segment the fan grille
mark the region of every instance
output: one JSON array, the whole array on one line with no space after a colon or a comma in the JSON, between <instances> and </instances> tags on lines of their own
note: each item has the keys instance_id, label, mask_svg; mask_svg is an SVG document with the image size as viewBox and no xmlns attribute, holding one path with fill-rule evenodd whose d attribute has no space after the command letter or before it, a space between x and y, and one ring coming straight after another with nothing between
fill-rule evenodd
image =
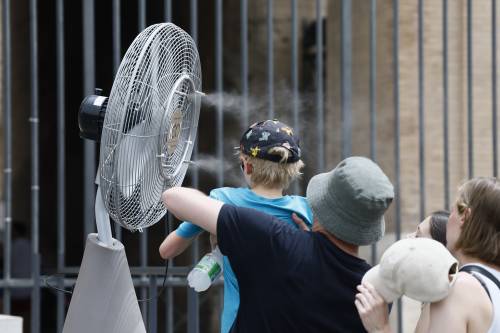
<instances>
[{"instance_id":1,"label":"fan grille","mask_svg":"<svg viewBox=\"0 0 500 333\"><path fill-rule=\"evenodd\" d=\"M113 220L128 229L133 230L145 228L157 222L167 212L161 201L161 195L167 188L180 185L186 173L196 135L200 104L200 96L197 92L201 90L201 71L199 57L194 41L185 31L170 23L151 25L137 36L127 51L116 76L110 96L103 127L100 154L100 183L101 193L108 213Z\"/></svg>"}]
</instances>

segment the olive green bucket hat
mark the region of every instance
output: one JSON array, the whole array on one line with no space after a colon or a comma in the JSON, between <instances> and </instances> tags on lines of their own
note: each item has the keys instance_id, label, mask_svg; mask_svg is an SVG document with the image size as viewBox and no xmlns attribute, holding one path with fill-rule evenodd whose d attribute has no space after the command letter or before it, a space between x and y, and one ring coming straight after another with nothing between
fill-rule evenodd
<instances>
[{"instance_id":1,"label":"olive green bucket hat","mask_svg":"<svg viewBox=\"0 0 500 333\"><path fill-rule=\"evenodd\" d=\"M338 164L336 168L329 172L316 175L309 182L306 195L313 212L315 218L326 230L345 242L356 245L367 245L375 243L383 237L385 230L384 214L394 198L394 191L392 183L376 163L365 157L349 157Z\"/></svg>"}]
</instances>

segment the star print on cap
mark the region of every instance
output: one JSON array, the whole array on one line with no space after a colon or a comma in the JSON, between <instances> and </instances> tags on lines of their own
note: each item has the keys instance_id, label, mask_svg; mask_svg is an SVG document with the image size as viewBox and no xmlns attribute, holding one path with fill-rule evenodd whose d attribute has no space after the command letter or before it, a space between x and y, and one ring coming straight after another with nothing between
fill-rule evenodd
<instances>
[{"instance_id":1,"label":"star print on cap","mask_svg":"<svg viewBox=\"0 0 500 333\"><path fill-rule=\"evenodd\" d=\"M299 161L301 156L301 151L299 145L299 139L294 133L292 128L277 120L267 120L252 124L242 136L239 147L242 152L250 156L275 162L279 162L281 158L279 155L269 153L269 150L275 147L283 147L289 150L290 154L285 163L293 163Z\"/></svg>"}]
</instances>

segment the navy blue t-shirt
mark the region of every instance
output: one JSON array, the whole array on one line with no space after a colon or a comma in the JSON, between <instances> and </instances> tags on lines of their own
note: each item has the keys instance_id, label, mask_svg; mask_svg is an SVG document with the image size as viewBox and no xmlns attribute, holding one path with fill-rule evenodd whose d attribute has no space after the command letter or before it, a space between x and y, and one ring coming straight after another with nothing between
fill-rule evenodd
<instances>
[{"instance_id":1,"label":"navy blue t-shirt","mask_svg":"<svg viewBox=\"0 0 500 333\"><path fill-rule=\"evenodd\" d=\"M364 274L371 267L363 260L348 254L340 249L320 233L301 231L271 216L252 209L237 207L225 204L219 213L217 227L218 243L222 253L228 256L240 286L240 308L231 332L267 333L342 332L365 332L354 304L356 289Z\"/></svg>"}]
</instances>

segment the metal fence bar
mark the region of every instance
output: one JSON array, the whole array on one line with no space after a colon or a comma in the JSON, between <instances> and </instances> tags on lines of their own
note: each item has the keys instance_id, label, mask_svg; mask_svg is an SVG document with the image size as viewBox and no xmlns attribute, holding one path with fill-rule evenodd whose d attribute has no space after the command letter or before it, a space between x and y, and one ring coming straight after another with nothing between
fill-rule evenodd
<instances>
[{"instance_id":1,"label":"metal fence bar","mask_svg":"<svg viewBox=\"0 0 500 333\"><path fill-rule=\"evenodd\" d=\"M193 327L192 327L190 332L196 332L199 328L199 298L198 293L188 287L187 296L189 321ZM190 26L191 35L195 43L198 44L198 0L191 0L190 17L191 28ZM197 237L191 245L191 261L193 266L199 261L199 243ZM198 188L199 184L199 178L198 169L194 168L192 171L192 183L193 187ZM171 317L173 321L173 297L171 292L170 298L167 298L169 308L168 311L167 317ZM198 140L196 140L193 151L193 159L198 159ZM169 264L173 263L171 260ZM173 322L172 323L172 330L173 328Z\"/></svg>"},{"instance_id":2,"label":"metal fence bar","mask_svg":"<svg viewBox=\"0 0 500 333\"><path fill-rule=\"evenodd\" d=\"M41 297L40 288L41 290L40 282L40 278L41 256L38 252L32 256L32 275L34 279L32 290L31 303L31 333L40 333L41 315Z\"/></svg>"},{"instance_id":3,"label":"metal fence bar","mask_svg":"<svg viewBox=\"0 0 500 333\"><path fill-rule=\"evenodd\" d=\"M3 0L2 6L3 36L3 86L4 138L4 198L5 202L4 211L4 251L3 276L5 281L9 281L11 277L11 231L12 217L11 213L12 203L12 114L11 77L11 39L10 16L10 0ZM11 314L11 292L9 288L3 288L3 312L7 314Z\"/></svg>"},{"instance_id":4,"label":"metal fence bar","mask_svg":"<svg viewBox=\"0 0 500 333\"><path fill-rule=\"evenodd\" d=\"M341 19L341 103L342 125L342 149L341 153L342 159L352 155L352 150L352 25L352 5L351 0L342 0Z\"/></svg>"},{"instance_id":5,"label":"metal fence bar","mask_svg":"<svg viewBox=\"0 0 500 333\"><path fill-rule=\"evenodd\" d=\"M316 93L317 115L316 127L317 129L317 172L323 172L325 168L325 158L324 149L325 144L324 133L324 76L323 78L324 69L323 52L324 54L323 43L323 31L322 0L316 0L316 73Z\"/></svg>"},{"instance_id":6,"label":"metal fence bar","mask_svg":"<svg viewBox=\"0 0 500 333\"><path fill-rule=\"evenodd\" d=\"M121 9L120 0L113 0L112 7L112 30L113 38L112 36L113 44L113 74L117 74L120 63L121 57L121 24L120 15ZM120 241L122 240L122 227L117 223L113 223L115 231L115 238Z\"/></svg>"},{"instance_id":7,"label":"metal fence bar","mask_svg":"<svg viewBox=\"0 0 500 333\"><path fill-rule=\"evenodd\" d=\"M474 159L473 134L473 85L473 65L472 61L473 53L472 45L473 41L472 36L472 0L467 0L467 123L468 133L467 131L468 139L468 177L472 178L474 174L474 164L473 157Z\"/></svg>"},{"instance_id":8,"label":"metal fence bar","mask_svg":"<svg viewBox=\"0 0 500 333\"><path fill-rule=\"evenodd\" d=\"M162 266L146 266L148 267L132 266L130 268L130 272L133 276L137 276L147 274L163 275L166 267ZM183 277L187 276L190 270L188 266L176 266L169 268L168 274L171 278L175 280L179 277ZM73 275L77 276L79 272L80 268L79 266L66 266L63 272L60 272L69 275ZM139 286L143 285L139 278L134 278L134 285ZM147 283L144 285L149 286L149 284ZM183 284L187 286L187 283ZM178 284L175 284L176 287Z\"/></svg>"},{"instance_id":9,"label":"metal fence bar","mask_svg":"<svg viewBox=\"0 0 500 333\"><path fill-rule=\"evenodd\" d=\"M496 51L497 45L497 40L496 42L497 35L496 28L497 30L496 17L496 0L492 0L492 131L493 153L493 176L497 178L498 172L498 148L497 125L497 55Z\"/></svg>"},{"instance_id":10,"label":"metal fence bar","mask_svg":"<svg viewBox=\"0 0 500 333\"><path fill-rule=\"evenodd\" d=\"M23 288L31 288L35 285L35 281L31 278L11 278L8 282L4 279L0 279L0 288L8 288L12 289ZM188 273L187 268L189 267L177 267L174 268L186 268L182 274L176 274L179 276L172 276L173 274L168 274L169 276L165 282L165 286L178 287L187 287L188 285L186 278ZM149 288L150 284L149 278L145 280L134 276L137 276L137 272L133 272L139 268L137 267L131 267L132 279L133 285L136 287L144 287ZM144 270L145 274L149 274L157 276L163 274L165 270L165 266L151 266ZM80 267L75 267L76 272L72 274L75 278L65 278L61 281L64 287L73 287L77 279L76 275ZM222 285L223 281L216 281L211 285L217 286ZM163 280L159 281L157 280L157 286L160 287L163 285ZM44 275L40 275L40 279L50 278L48 276ZM41 288L51 288L44 285L40 285ZM170 271L173 267L169 266ZM53 281L51 279L51 286Z\"/></svg>"},{"instance_id":11,"label":"metal fence bar","mask_svg":"<svg viewBox=\"0 0 500 333\"><path fill-rule=\"evenodd\" d=\"M157 283L155 275L151 275L149 278L150 287L149 285L149 295L150 301L148 302L149 306L149 312L148 310L149 318L147 327L149 327L148 333L157 333L158 330L157 319L158 304L157 299Z\"/></svg>"},{"instance_id":12,"label":"metal fence bar","mask_svg":"<svg viewBox=\"0 0 500 333\"><path fill-rule=\"evenodd\" d=\"M419 0L418 5L418 88L419 110L418 114L419 122L419 177L420 199L420 221L424 220L425 212L425 135L425 101L424 78L424 65L425 67L424 58L424 0Z\"/></svg>"},{"instance_id":13,"label":"metal fence bar","mask_svg":"<svg viewBox=\"0 0 500 333\"><path fill-rule=\"evenodd\" d=\"M242 127L244 131L249 125L248 95L248 7L247 0L240 0L240 9L241 31L241 35L240 39L241 43L241 81L242 99L243 97L242 106Z\"/></svg>"},{"instance_id":14,"label":"metal fence bar","mask_svg":"<svg viewBox=\"0 0 500 333\"><path fill-rule=\"evenodd\" d=\"M377 125L377 113L376 115L377 107L377 91L376 87L377 69L377 17L376 19L377 11L377 0L371 0L370 5L370 75L369 79L370 99L370 156L372 160L376 161L377 157L377 153L376 149L377 145L377 137L376 133Z\"/></svg>"},{"instance_id":15,"label":"metal fence bar","mask_svg":"<svg viewBox=\"0 0 500 333\"><path fill-rule=\"evenodd\" d=\"M57 230L58 237L57 242L57 270L60 271L64 268L65 262L65 207L66 203L65 196L65 173L66 175L65 162L66 158L65 153L65 85L64 32L64 5L63 0L57 0L56 7L56 37L57 41L56 45L57 63L57 159ZM57 332L62 332L64 322L65 306L65 299L63 293L57 293ZM63 284L58 287L63 289Z\"/></svg>"},{"instance_id":16,"label":"metal fence bar","mask_svg":"<svg viewBox=\"0 0 500 333\"><path fill-rule=\"evenodd\" d=\"M171 305L173 304L173 288L169 287L167 288L166 301L167 306L166 313L166 326L165 324L166 329L166 333L173 333L174 331L174 318L173 313L174 313L173 309ZM169 265L171 262L170 260Z\"/></svg>"},{"instance_id":17,"label":"metal fence bar","mask_svg":"<svg viewBox=\"0 0 500 333\"><path fill-rule=\"evenodd\" d=\"M293 98L292 103L293 121L293 125L295 132L300 133L299 124L299 97L298 74L298 36L297 27L298 23L297 12L297 0L291 0L292 20L292 44L291 42L292 50L291 68L292 84L292 90Z\"/></svg>"},{"instance_id":18,"label":"metal fence bar","mask_svg":"<svg viewBox=\"0 0 500 333\"><path fill-rule=\"evenodd\" d=\"M172 22L172 4L171 0L164 0L163 5L163 18L164 22ZM166 214L161 220L164 224L165 228L165 237L169 235L171 228L173 217L169 210ZM165 318L168 318L169 311L172 306L172 303L168 303L168 299L166 299ZM170 268L173 259L169 259L167 264ZM193 151L193 155L195 154L195 150L197 150L196 142L195 142ZM171 291L171 286L167 286L167 294L169 289Z\"/></svg>"},{"instance_id":19,"label":"metal fence bar","mask_svg":"<svg viewBox=\"0 0 500 333\"><path fill-rule=\"evenodd\" d=\"M442 29L443 33L443 104L443 140L444 144L443 147L444 165L443 169L444 185L444 207L449 210L450 202L450 192L449 169L449 138L448 129L449 125L448 114L448 0L443 0L442 14L443 16L443 25Z\"/></svg>"},{"instance_id":20,"label":"metal fence bar","mask_svg":"<svg viewBox=\"0 0 500 333\"><path fill-rule=\"evenodd\" d=\"M173 333L173 305L172 288L169 284L167 287L167 294L165 302L165 316L166 320L165 329L167 333ZM172 22L172 4L171 0L164 0L164 22ZM165 227L165 237L170 233L173 217L171 213L168 211L164 219ZM192 154L194 159L196 159L198 149L196 140L194 144L193 150ZM197 180L198 175L196 169L194 169L192 175L192 179L193 185ZM170 272L172 271L171 268L173 261L171 258L167 263ZM193 0L191 0L191 6L190 11L192 16L194 10L196 10L196 7L193 7ZM193 23L191 17L191 34L196 43L193 31L192 25ZM196 6L196 2L194 5ZM196 187L195 185L192 186Z\"/></svg>"},{"instance_id":21,"label":"metal fence bar","mask_svg":"<svg viewBox=\"0 0 500 333\"><path fill-rule=\"evenodd\" d=\"M296 135L300 136L301 130L299 126L299 94L298 71L298 35L297 0L292 0L291 3L292 24L291 28L292 32L292 41L291 45L292 49L291 69L292 89L292 103L293 125L294 130ZM300 186L298 181L295 181L293 185L293 190L295 194L299 194Z\"/></svg>"},{"instance_id":22,"label":"metal fence bar","mask_svg":"<svg viewBox=\"0 0 500 333\"><path fill-rule=\"evenodd\" d=\"M399 198L400 194L400 107L399 84L399 0L393 0L393 78L393 88L394 108L395 112L394 123L395 153L395 168L396 178L395 183L396 211L396 238L400 240L401 234L401 230L400 219L401 215Z\"/></svg>"},{"instance_id":23,"label":"metal fence bar","mask_svg":"<svg viewBox=\"0 0 500 333\"><path fill-rule=\"evenodd\" d=\"M217 114L217 124L216 128L217 132L217 156L218 160L221 164L218 170L217 187L222 187L224 183L224 157L223 146L224 131L223 96L223 42L223 0L217 0L216 3L216 53L215 55L216 59L216 64L215 68L216 72L216 92L218 93ZM219 311L222 311L222 303L220 303ZM198 333L199 327L196 327ZM222 292L220 288L218 292Z\"/></svg>"},{"instance_id":24,"label":"metal fence bar","mask_svg":"<svg viewBox=\"0 0 500 333\"><path fill-rule=\"evenodd\" d=\"M30 117L31 129L31 216L32 230L31 234L32 250L32 277L34 281L34 286L32 290L31 307L31 332L36 333L40 331L40 290L39 281L40 277L39 256L39 117L38 119L39 109L38 80L38 43L37 0L30 0L30 61L31 113Z\"/></svg>"},{"instance_id":25,"label":"metal fence bar","mask_svg":"<svg viewBox=\"0 0 500 333\"><path fill-rule=\"evenodd\" d=\"M188 323L188 333L199 332L199 327L200 322L199 313L199 307L200 303L198 293L191 288L187 288L187 299ZM192 268L197 263L199 259L198 253L199 249L198 242L197 240L193 243L191 252ZM172 315L169 314L168 316L173 316L173 307L173 303L170 302L168 312L172 311Z\"/></svg>"},{"instance_id":26,"label":"metal fence bar","mask_svg":"<svg viewBox=\"0 0 500 333\"><path fill-rule=\"evenodd\" d=\"M274 119L274 61L273 38L273 0L267 0L267 61L268 59L267 68L268 92L268 119Z\"/></svg>"},{"instance_id":27,"label":"metal fence bar","mask_svg":"<svg viewBox=\"0 0 500 333\"><path fill-rule=\"evenodd\" d=\"M165 327L167 333L173 333L173 319L174 310L173 303L173 290L171 285L167 284L166 304L165 313L166 323ZM193 301L193 296L189 294L188 290L188 316L193 320L198 321L198 301L197 294ZM167 234L170 232L172 224L173 219L173 215L169 212L167 216ZM173 259L170 259L166 264L168 267L168 271L171 276L173 269ZM190 302L195 304L195 308L194 311L190 310ZM192 246L192 247L197 246L197 241L196 239ZM168 281L168 275L167 278Z\"/></svg>"},{"instance_id":28,"label":"metal fence bar","mask_svg":"<svg viewBox=\"0 0 500 333\"><path fill-rule=\"evenodd\" d=\"M7 288L11 289L22 288L31 288L34 286L34 282L32 278L12 278L9 280L3 280L5 279L0 280L0 288ZM65 285L70 285L69 283L65 283L68 281L66 280L65 279L64 284ZM73 283L77 280L75 279L74 278L72 283Z\"/></svg>"},{"instance_id":29,"label":"metal fence bar","mask_svg":"<svg viewBox=\"0 0 500 333\"><path fill-rule=\"evenodd\" d=\"M167 295L165 301L165 331L168 333L174 331L173 327L174 313L173 307L172 286L167 284ZM163 3L163 14L165 22L172 22L172 0L165 0ZM173 218L172 213L168 212L164 219L165 225L165 236L169 236L168 235L172 229L172 224ZM196 140L193 147L193 158L196 158L198 151L198 145ZM173 259L167 260L168 271L172 272ZM198 174L196 168L194 171L192 175L193 179L193 183L195 183L194 177L197 181ZM193 1L191 0L191 8L190 10L192 15L193 9ZM194 40L193 30L191 27L191 34ZM188 303L189 301L189 295L188 297ZM189 305L188 307L188 313L189 311Z\"/></svg>"},{"instance_id":30,"label":"metal fence bar","mask_svg":"<svg viewBox=\"0 0 500 333\"><path fill-rule=\"evenodd\" d=\"M121 57L121 22L120 18L121 8L120 0L113 0L112 9L112 14L113 16L112 21L113 27L112 25L113 41L113 73L116 74L120 65ZM120 225L117 222L116 225Z\"/></svg>"},{"instance_id":31,"label":"metal fence bar","mask_svg":"<svg viewBox=\"0 0 500 333\"><path fill-rule=\"evenodd\" d=\"M198 44L198 0L190 0L190 32L191 36L196 44ZM198 188L199 176L198 169L193 167L192 172L192 181L193 187ZM196 139L194 145L192 155L194 160L197 160L198 156L198 139ZM172 10L171 5L171 0L167 0L167 4L170 3L169 5L170 14L166 15L171 21L171 15L172 17L171 10ZM195 241L196 247L198 242Z\"/></svg>"},{"instance_id":32,"label":"metal fence bar","mask_svg":"<svg viewBox=\"0 0 500 333\"><path fill-rule=\"evenodd\" d=\"M172 1L170 0L165 0L164 3L164 16L165 22L172 22ZM191 3L192 5L192 2Z\"/></svg>"},{"instance_id":33,"label":"metal fence bar","mask_svg":"<svg viewBox=\"0 0 500 333\"><path fill-rule=\"evenodd\" d=\"M370 156L373 161L377 161L377 153L376 149L377 145L377 137L376 133L377 125L377 117L376 110L377 112L376 86L377 70L376 72L377 56L377 43L377 21L376 17L377 13L377 0L371 0L370 3L370 75L369 79L370 99ZM377 242L371 245L371 261L372 265L375 265L377 261Z\"/></svg>"},{"instance_id":34,"label":"metal fence bar","mask_svg":"<svg viewBox=\"0 0 500 333\"><path fill-rule=\"evenodd\" d=\"M191 36L196 44L198 44L198 0L190 0L190 32ZM199 174L197 168L193 168L191 173L192 177L192 186L196 188L198 187L199 179ZM196 138L193 149L192 156L193 160L197 160L198 156L198 138ZM196 257L197 259L198 247L198 243L196 239L192 246L193 251L196 250ZM169 4L169 8L170 14L169 13L170 21L172 16L171 11L172 11L171 4L171 0L167 0Z\"/></svg>"},{"instance_id":35,"label":"metal fence bar","mask_svg":"<svg viewBox=\"0 0 500 333\"><path fill-rule=\"evenodd\" d=\"M82 2L83 40L83 96L94 93L95 83L95 38L94 15L94 0L87 0ZM83 180L84 204L83 210L84 230L83 244L86 244L87 235L95 230L94 223L95 180L96 174L95 158L96 154L96 146L95 142L88 140L84 140L84 176Z\"/></svg>"},{"instance_id":36,"label":"metal fence bar","mask_svg":"<svg viewBox=\"0 0 500 333\"><path fill-rule=\"evenodd\" d=\"M400 189L400 118L399 73L399 0L393 0L393 87L394 109L395 113L394 120L394 137L395 143L394 147L395 169L395 179L394 183L395 199L396 238L398 241L401 237L401 212ZM397 322L398 332L402 332L402 304L401 299L398 299L397 304Z\"/></svg>"},{"instance_id":37,"label":"metal fence bar","mask_svg":"<svg viewBox=\"0 0 500 333\"><path fill-rule=\"evenodd\" d=\"M138 23L139 33L143 31L146 27L146 0L139 0L138 5Z\"/></svg>"},{"instance_id":38,"label":"metal fence bar","mask_svg":"<svg viewBox=\"0 0 500 333\"><path fill-rule=\"evenodd\" d=\"M142 268L147 266L148 260L148 250L147 246L148 244L148 231L147 229L140 232L140 265ZM146 27L146 0L139 0L138 5L138 27L139 33L143 31ZM144 322L148 323L147 322L148 316L148 308L146 302L140 302L140 307ZM140 291L141 299L147 299L147 288L141 286ZM140 278L147 281L147 277L144 275Z\"/></svg>"},{"instance_id":39,"label":"metal fence bar","mask_svg":"<svg viewBox=\"0 0 500 333\"><path fill-rule=\"evenodd\" d=\"M222 187L224 182L224 171L222 166L224 162L223 145L224 130L223 123L223 95L222 97L223 89L223 35L223 17L222 0L216 0L215 5L215 16L216 21L215 28L215 38L216 42L215 53L215 84L217 96L216 113L216 155L219 163L221 163L217 173L217 187Z\"/></svg>"}]
</instances>

